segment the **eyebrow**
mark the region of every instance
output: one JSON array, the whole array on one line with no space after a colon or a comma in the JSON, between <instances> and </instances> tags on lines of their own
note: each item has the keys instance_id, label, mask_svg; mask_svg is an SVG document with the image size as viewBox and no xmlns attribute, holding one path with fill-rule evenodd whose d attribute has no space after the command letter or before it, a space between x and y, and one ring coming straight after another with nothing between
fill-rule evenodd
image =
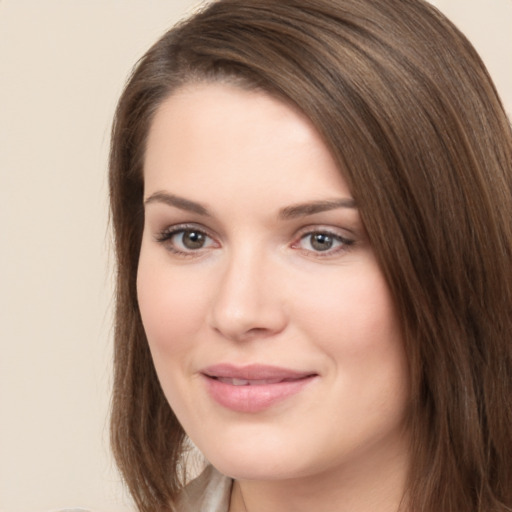
<instances>
[{"instance_id":1,"label":"eyebrow","mask_svg":"<svg viewBox=\"0 0 512 512\"><path fill-rule=\"evenodd\" d=\"M347 208L356 209L356 203L354 199L350 198L340 198L342 199L328 200L323 200L288 206L280 210L279 217L283 219L291 219L303 216L311 215L322 212L340 208Z\"/></svg>"},{"instance_id":2,"label":"eyebrow","mask_svg":"<svg viewBox=\"0 0 512 512\"><path fill-rule=\"evenodd\" d=\"M311 215L322 212L340 208L356 208L356 203L354 199L350 198L343 198L332 200L324 200L302 203L285 207L279 211L278 217L284 220L287 220L299 217ZM148 197L144 202L145 205L153 203L161 203L204 216L212 216L207 208L202 204L176 195L161 191L157 191Z\"/></svg>"},{"instance_id":3,"label":"eyebrow","mask_svg":"<svg viewBox=\"0 0 512 512\"><path fill-rule=\"evenodd\" d=\"M162 191L158 191L149 196L144 202L145 205L153 203L161 203L194 213L204 216L211 216L206 207L199 203Z\"/></svg>"}]
</instances>

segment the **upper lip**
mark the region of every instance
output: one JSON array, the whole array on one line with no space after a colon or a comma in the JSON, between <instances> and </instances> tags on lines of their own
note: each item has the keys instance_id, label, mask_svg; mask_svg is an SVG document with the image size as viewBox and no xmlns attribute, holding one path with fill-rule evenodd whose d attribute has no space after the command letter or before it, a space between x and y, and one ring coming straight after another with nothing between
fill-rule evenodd
<instances>
[{"instance_id":1,"label":"upper lip","mask_svg":"<svg viewBox=\"0 0 512 512\"><path fill-rule=\"evenodd\" d=\"M310 371L303 371L270 365L252 364L239 366L227 363L223 363L205 367L200 373L212 378L229 378L251 380L268 380L272 379L287 380L295 380L315 375L317 373Z\"/></svg>"}]
</instances>

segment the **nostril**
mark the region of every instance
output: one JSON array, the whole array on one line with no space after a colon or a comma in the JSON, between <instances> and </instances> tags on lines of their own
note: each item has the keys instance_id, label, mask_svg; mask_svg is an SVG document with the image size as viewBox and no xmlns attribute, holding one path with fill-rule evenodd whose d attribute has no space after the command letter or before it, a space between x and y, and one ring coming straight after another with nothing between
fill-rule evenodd
<instances>
[{"instance_id":1,"label":"nostril","mask_svg":"<svg viewBox=\"0 0 512 512\"><path fill-rule=\"evenodd\" d=\"M265 282L269 277L269 273L263 271L261 261L255 261L257 252L253 251L244 258L240 258L235 261L231 261L229 267L219 278L215 294L212 298L209 314L209 326L219 334L229 339L236 340L246 340L269 337L283 330L286 324L286 316L279 299L279 295L274 287L267 286Z\"/></svg>"}]
</instances>

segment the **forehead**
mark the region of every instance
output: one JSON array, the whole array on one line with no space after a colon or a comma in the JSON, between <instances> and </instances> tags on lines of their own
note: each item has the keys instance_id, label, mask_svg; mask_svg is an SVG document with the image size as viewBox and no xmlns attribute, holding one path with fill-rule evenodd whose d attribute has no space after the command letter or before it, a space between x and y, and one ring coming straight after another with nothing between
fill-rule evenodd
<instances>
[{"instance_id":1,"label":"forehead","mask_svg":"<svg viewBox=\"0 0 512 512\"><path fill-rule=\"evenodd\" d=\"M177 90L157 109L148 137L144 167L145 187L149 193L151 189L179 187L183 192L198 194L212 193L221 185L226 189L240 194L243 187L262 194L269 187L284 186L298 196L319 194L325 196L328 188L335 190L346 186L330 153L312 124L302 113L265 92L253 90L249 91L229 84L214 83L190 85Z\"/></svg>"},{"instance_id":2,"label":"forehead","mask_svg":"<svg viewBox=\"0 0 512 512\"><path fill-rule=\"evenodd\" d=\"M145 165L150 166L157 150L160 154L165 146L175 153L181 148L188 149L193 144L204 150L215 150L218 154L224 149L236 146L246 149L246 144L250 138L250 145L255 153L262 150L286 151L289 145L309 147L322 144L317 132L307 118L296 109L263 91L243 89L230 84L218 83L202 83L188 85L180 88L164 101L157 111L150 127Z\"/></svg>"}]
</instances>

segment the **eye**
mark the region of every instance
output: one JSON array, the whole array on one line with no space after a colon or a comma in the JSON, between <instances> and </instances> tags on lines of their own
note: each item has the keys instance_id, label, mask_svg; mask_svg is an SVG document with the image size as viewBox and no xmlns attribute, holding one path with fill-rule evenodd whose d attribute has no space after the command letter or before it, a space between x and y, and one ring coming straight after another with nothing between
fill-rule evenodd
<instances>
[{"instance_id":1,"label":"eye","mask_svg":"<svg viewBox=\"0 0 512 512\"><path fill-rule=\"evenodd\" d=\"M341 236L342 235L327 231L313 231L302 235L298 241L294 244L294 248L296 248L315 253L322 253L326 255L330 255L346 249L355 242L354 241Z\"/></svg>"},{"instance_id":2,"label":"eye","mask_svg":"<svg viewBox=\"0 0 512 512\"><path fill-rule=\"evenodd\" d=\"M190 254L216 245L215 241L210 236L200 229L192 227L181 227L169 228L158 235L157 241L165 245L166 249L177 254Z\"/></svg>"},{"instance_id":3,"label":"eye","mask_svg":"<svg viewBox=\"0 0 512 512\"><path fill-rule=\"evenodd\" d=\"M196 250L204 247L208 241L208 237L203 233L199 231L195 230L185 230L175 234L173 238L177 244L189 250Z\"/></svg>"}]
</instances>

